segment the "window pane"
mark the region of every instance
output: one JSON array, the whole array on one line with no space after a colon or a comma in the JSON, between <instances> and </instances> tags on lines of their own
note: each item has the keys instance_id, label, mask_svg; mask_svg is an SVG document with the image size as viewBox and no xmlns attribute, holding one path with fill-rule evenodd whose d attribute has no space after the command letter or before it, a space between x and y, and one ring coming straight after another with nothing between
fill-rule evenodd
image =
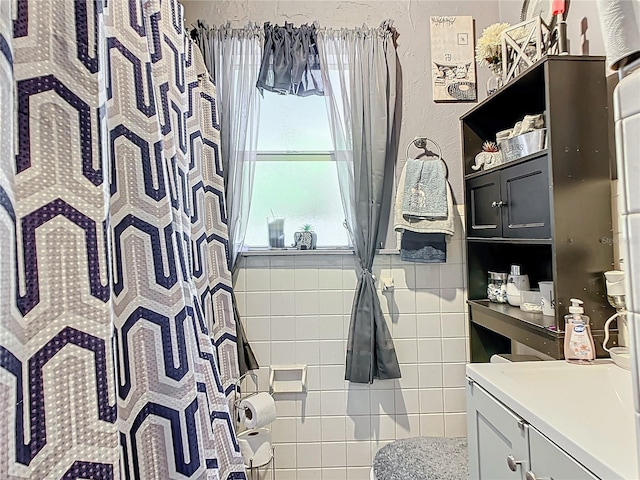
<instances>
[{"instance_id":1,"label":"window pane","mask_svg":"<svg viewBox=\"0 0 640 480\"><path fill-rule=\"evenodd\" d=\"M299 97L292 95L278 95L271 92L266 92L261 100L260 113L260 124L258 140L258 152L265 152L273 151L284 152L289 151L324 152L333 151L324 96Z\"/></svg>"},{"instance_id":2,"label":"window pane","mask_svg":"<svg viewBox=\"0 0 640 480\"><path fill-rule=\"evenodd\" d=\"M267 217L273 216L284 217L285 246L290 247L293 243L294 232L300 231L305 224L311 224L317 235L317 247L348 246L347 230L343 227L344 217L339 190L335 162L326 160L288 161L263 161L257 160L249 221L244 244L249 247L268 247Z\"/></svg>"}]
</instances>

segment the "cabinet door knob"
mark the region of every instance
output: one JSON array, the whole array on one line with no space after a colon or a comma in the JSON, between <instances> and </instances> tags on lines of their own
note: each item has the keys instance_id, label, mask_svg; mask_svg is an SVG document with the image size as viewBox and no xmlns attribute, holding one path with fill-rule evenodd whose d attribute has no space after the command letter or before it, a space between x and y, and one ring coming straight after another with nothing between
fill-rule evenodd
<instances>
[{"instance_id":1,"label":"cabinet door knob","mask_svg":"<svg viewBox=\"0 0 640 480\"><path fill-rule=\"evenodd\" d=\"M527 471L525 475L525 479L528 480L551 480L547 478L540 478L536 477L534 473L531 471Z\"/></svg>"},{"instance_id":2,"label":"cabinet door knob","mask_svg":"<svg viewBox=\"0 0 640 480\"><path fill-rule=\"evenodd\" d=\"M498 201L500 202L493 201L491 205L494 208L499 208L503 206L504 205L503 201Z\"/></svg>"},{"instance_id":3,"label":"cabinet door knob","mask_svg":"<svg viewBox=\"0 0 640 480\"><path fill-rule=\"evenodd\" d=\"M518 465L524 463L521 461L519 461L515 459L513 455L509 455L508 457L507 455L507 464L510 470L514 472L517 470Z\"/></svg>"}]
</instances>

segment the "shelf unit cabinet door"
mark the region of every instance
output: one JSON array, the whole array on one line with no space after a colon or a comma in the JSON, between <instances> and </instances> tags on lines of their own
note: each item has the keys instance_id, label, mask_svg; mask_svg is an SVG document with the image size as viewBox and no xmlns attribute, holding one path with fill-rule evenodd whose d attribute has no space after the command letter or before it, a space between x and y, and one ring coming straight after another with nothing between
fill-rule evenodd
<instances>
[{"instance_id":1,"label":"shelf unit cabinet door","mask_svg":"<svg viewBox=\"0 0 640 480\"><path fill-rule=\"evenodd\" d=\"M501 198L504 204L501 208L502 218L502 233L504 237L513 238L547 239L551 237L550 218L548 160L546 155L527 162L519 164L501 171Z\"/></svg>"},{"instance_id":2,"label":"shelf unit cabinet door","mask_svg":"<svg viewBox=\"0 0 640 480\"><path fill-rule=\"evenodd\" d=\"M510 411L475 382L469 382L467 386L467 412L469 463L469 478L475 480L525 480L525 474L529 470L528 439L528 425L519 417ZM511 469L508 463L511 457Z\"/></svg>"},{"instance_id":3,"label":"shelf unit cabinet door","mask_svg":"<svg viewBox=\"0 0 640 480\"><path fill-rule=\"evenodd\" d=\"M595 476L534 428L529 428L530 454L530 469L533 474L528 477L540 480L546 479L563 480L581 479L579 480L597 480L598 477Z\"/></svg>"},{"instance_id":4,"label":"shelf unit cabinet door","mask_svg":"<svg viewBox=\"0 0 640 480\"><path fill-rule=\"evenodd\" d=\"M467 222L467 235L471 237L502 237L500 209L498 205L501 199L500 190L500 177L499 172L494 172L471 179L467 181L467 200L469 204Z\"/></svg>"}]
</instances>

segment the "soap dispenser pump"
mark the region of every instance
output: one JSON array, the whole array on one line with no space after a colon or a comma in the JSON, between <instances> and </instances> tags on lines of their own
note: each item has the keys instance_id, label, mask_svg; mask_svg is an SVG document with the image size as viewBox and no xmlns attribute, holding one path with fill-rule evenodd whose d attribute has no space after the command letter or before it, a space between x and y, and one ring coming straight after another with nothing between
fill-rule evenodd
<instances>
[{"instance_id":1,"label":"soap dispenser pump","mask_svg":"<svg viewBox=\"0 0 640 480\"><path fill-rule=\"evenodd\" d=\"M565 326L564 355L566 360L571 363L580 364L591 364L595 359L595 347L590 328L589 317L584 315L583 302L578 299L572 298L569 310L569 314L565 316Z\"/></svg>"}]
</instances>

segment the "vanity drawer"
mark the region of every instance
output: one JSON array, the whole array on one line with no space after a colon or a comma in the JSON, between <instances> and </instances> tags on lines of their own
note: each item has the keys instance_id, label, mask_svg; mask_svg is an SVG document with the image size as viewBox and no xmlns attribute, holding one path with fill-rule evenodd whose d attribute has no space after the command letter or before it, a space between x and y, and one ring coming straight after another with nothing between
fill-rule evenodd
<instances>
[{"instance_id":1,"label":"vanity drawer","mask_svg":"<svg viewBox=\"0 0 640 480\"><path fill-rule=\"evenodd\" d=\"M530 470L527 474L526 480L544 479L565 480L573 479L588 480L598 480L598 477L595 476L533 427L529 427L529 434L530 456Z\"/></svg>"}]
</instances>

